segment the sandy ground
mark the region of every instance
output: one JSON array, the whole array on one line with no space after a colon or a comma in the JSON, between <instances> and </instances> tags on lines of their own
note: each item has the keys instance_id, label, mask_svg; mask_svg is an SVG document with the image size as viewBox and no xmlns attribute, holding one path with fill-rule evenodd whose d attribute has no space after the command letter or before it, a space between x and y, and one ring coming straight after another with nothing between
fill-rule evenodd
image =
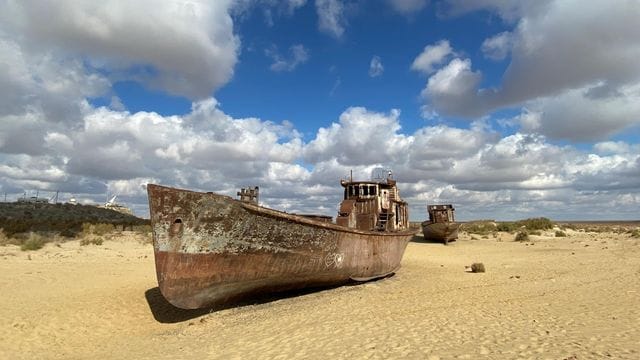
<instances>
[{"instance_id":1,"label":"sandy ground","mask_svg":"<svg viewBox=\"0 0 640 360\"><path fill-rule=\"evenodd\" d=\"M125 237L102 244L82 246L76 241L47 246L39 251L23 252L14 246L0 246L0 359L7 359L167 359L186 358L255 359L327 358L502 359L524 358L543 359L640 359L640 240L623 234L570 232L570 237L532 236L532 242L516 243L510 234L472 240L468 234L448 246L425 242L418 236L409 244L399 272L393 277L364 284L262 299L257 303L203 311L182 311L169 306L159 294L155 277L152 246ZM464 266L475 262L483 262L487 273L467 273Z\"/></svg>"}]
</instances>

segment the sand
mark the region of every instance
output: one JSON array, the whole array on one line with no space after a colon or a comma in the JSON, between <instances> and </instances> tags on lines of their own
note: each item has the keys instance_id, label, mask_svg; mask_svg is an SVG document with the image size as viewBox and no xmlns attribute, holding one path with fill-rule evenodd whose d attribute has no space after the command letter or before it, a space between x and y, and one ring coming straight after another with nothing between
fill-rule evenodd
<instances>
[{"instance_id":1,"label":"sand","mask_svg":"<svg viewBox=\"0 0 640 360\"><path fill-rule=\"evenodd\" d=\"M37 251L24 252L12 245L0 247L0 359L170 359L209 358L232 359L350 358L475 359L603 359L640 359L640 241L627 234L570 232L568 237L534 236L526 243L513 242L513 235L506 234L473 240L466 234L448 246L426 242L418 236L409 244L400 269L394 277L358 285L265 298L256 303L202 311L185 311L172 308L159 294L155 277L152 246L133 239L127 234L103 244L81 246L77 240L48 246ZM464 268L474 262L483 262L486 273L468 273Z\"/></svg>"}]
</instances>

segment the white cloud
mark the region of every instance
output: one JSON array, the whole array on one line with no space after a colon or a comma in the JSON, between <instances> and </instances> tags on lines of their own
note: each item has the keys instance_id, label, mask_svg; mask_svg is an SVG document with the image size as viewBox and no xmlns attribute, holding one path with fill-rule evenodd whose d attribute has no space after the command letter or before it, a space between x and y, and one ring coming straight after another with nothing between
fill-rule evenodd
<instances>
[{"instance_id":1,"label":"white cloud","mask_svg":"<svg viewBox=\"0 0 640 360\"><path fill-rule=\"evenodd\" d=\"M372 77L377 77L383 74L384 70L384 69L383 65L379 56L373 56L370 62L369 72L369 76Z\"/></svg>"},{"instance_id":2,"label":"white cloud","mask_svg":"<svg viewBox=\"0 0 640 360\"><path fill-rule=\"evenodd\" d=\"M633 145L633 146L622 141L606 141L604 142L596 143L593 147L595 151L601 155L623 154L627 154L636 153L640 154L640 145Z\"/></svg>"},{"instance_id":3,"label":"white cloud","mask_svg":"<svg viewBox=\"0 0 640 360\"><path fill-rule=\"evenodd\" d=\"M411 68L413 70L421 72L425 74L430 74L435 70L435 66L444 62L453 52L448 40L442 40L435 44L426 46L421 54L419 54L413 62Z\"/></svg>"},{"instance_id":4,"label":"white cloud","mask_svg":"<svg viewBox=\"0 0 640 360\"><path fill-rule=\"evenodd\" d=\"M99 96L107 91L110 85L109 81L99 74L87 72L85 67L80 59L64 59L51 54L36 56L23 45L11 39L3 37L2 28L0 24L0 64L3 70L0 74L0 87L4 90L0 100L0 116L15 115L22 115L26 113L33 113L36 109L41 110L44 114L42 121L48 121L52 123L72 123L80 119L79 115L85 108L85 97Z\"/></svg>"},{"instance_id":5,"label":"white cloud","mask_svg":"<svg viewBox=\"0 0 640 360\"><path fill-rule=\"evenodd\" d=\"M345 30L346 24L347 23L345 15L345 6L341 0L316 0L315 4L319 20L318 26L321 31L333 36L336 38L341 38Z\"/></svg>"},{"instance_id":6,"label":"white cloud","mask_svg":"<svg viewBox=\"0 0 640 360\"><path fill-rule=\"evenodd\" d=\"M19 35L28 54L36 57L51 56L58 59L55 63L61 63L65 57L69 57L88 60L92 66L108 73L127 73L148 86L193 98L204 98L228 81L232 75L237 56L239 41L233 33L233 23L228 13L232 1L201 2L197 1L170 1L159 7L154 0L144 0L132 2L112 1L63 0L59 1L44 0L36 2L5 2L0 7L0 28L7 34ZM138 71L148 66L154 71Z\"/></svg>"},{"instance_id":7,"label":"white cloud","mask_svg":"<svg viewBox=\"0 0 640 360\"><path fill-rule=\"evenodd\" d=\"M484 41L483 48L487 56L500 59L511 51L510 63L503 77L502 84L493 88L479 88L481 73L465 65L469 59L458 59L454 69L451 64L431 77L428 83L446 85L447 91L434 92L435 88L428 85L423 94L427 104L442 115L477 117L503 107L523 106L540 114L537 131L550 137L574 140L605 139L629 127L640 123L640 112L637 106L640 71L636 61L640 56L640 37L636 36L636 24L640 14L640 7L634 2L612 2L550 1L517 3L489 0L470 3L451 0L451 14L483 9L497 12L504 20L515 22L515 28L509 33L501 33ZM457 70L457 75L452 77L452 70ZM450 79L443 83L446 74Z\"/></svg>"},{"instance_id":8,"label":"white cloud","mask_svg":"<svg viewBox=\"0 0 640 360\"><path fill-rule=\"evenodd\" d=\"M511 50L512 42L512 38L511 33L507 32L503 32L490 38L486 39L483 43L481 48L486 57L495 60L501 60L505 58Z\"/></svg>"},{"instance_id":9,"label":"white cloud","mask_svg":"<svg viewBox=\"0 0 640 360\"><path fill-rule=\"evenodd\" d=\"M428 0L387 0L388 2L395 11L405 15L416 13L425 8L428 3Z\"/></svg>"},{"instance_id":10,"label":"white cloud","mask_svg":"<svg viewBox=\"0 0 640 360\"><path fill-rule=\"evenodd\" d=\"M637 146L618 141L595 144L593 153L566 146L552 145L541 135L518 133L501 139L487 124L476 122L468 130L442 125L421 128L410 134L401 134L400 113L396 109L383 114L363 108L348 108L332 126L319 129L314 139L305 144L289 122L273 123L255 118L235 119L224 113L214 98L194 103L191 113L181 116L162 116L157 113L116 111L105 108L91 109L82 119L83 126L68 132L44 131L46 154L2 153L0 189L17 195L25 189L60 190L88 201L103 202L105 193L120 194L119 201L131 206L142 214L146 211L144 185L149 182L224 193L233 196L240 186L260 186L264 204L288 211L334 215L341 195L337 181L353 172L356 179L368 178L373 167L390 165L400 183L402 195L412 204L413 218L419 220L425 201L452 201L458 208L458 216L468 219L490 216L507 219L546 215L591 214L594 201L636 207L640 204L637 183L640 172L640 153ZM611 216L632 216L622 210ZM592 201L586 193L595 193Z\"/></svg>"},{"instance_id":11,"label":"white cloud","mask_svg":"<svg viewBox=\"0 0 640 360\"><path fill-rule=\"evenodd\" d=\"M544 12L546 7L555 0L518 1L502 0L476 0L472 1L464 0L446 0L445 14L451 16L455 16L470 12L481 10L489 10L497 13L500 17L509 22L515 21L527 14L531 14Z\"/></svg>"},{"instance_id":12,"label":"white cloud","mask_svg":"<svg viewBox=\"0 0 640 360\"><path fill-rule=\"evenodd\" d=\"M555 139L569 139L575 141L584 141L606 139L613 135L633 126L640 124L640 82L636 85L619 87L614 94L608 93L598 97L593 96L594 90L601 88L604 84L597 84L567 91L555 96L546 97L527 102L527 110L522 118L523 130L540 133Z\"/></svg>"},{"instance_id":13,"label":"white cloud","mask_svg":"<svg viewBox=\"0 0 640 360\"><path fill-rule=\"evenodd\" d=\"M462 60L455 57L449 64L439 70L428 79L427 84L421 94L423 98L433 106L433 110L440 112L447 113L455 112L465 115L473 115L473 111L467 113L466 111L470 109L475 109L482 106L479 98L476 94L477 88L483 76L478 72L471 71L471 61L467 59Z\"/></svg>"},{"instance_id":14,"label":"white cloud","mask_svg":"<svg viewBox=\"0 0 640 360\"><path fill-rule=\"evenodd\" d=\"M360 107L354 107L348 109L340 115L339 123L334 123L328 128L320 128L316 137L305 147L304 156L307 161L314 163L328 160L335 157L340 164L349 165L370 165L382 163L392 163L404 153L409 140L406 136L398 134L400 127L398 119L400 114L399 110L393 110L388 114L372 112Z\"/></svg>"},{"instance_id":15,"label":"white cloud","mask_svg":"<svg viewBox=\"0 0 640 360\"><path fill-rule=\"evenodd\" d=\"M265 49L265 54L273 60L273 62L270 67L271 70L277 72L287 71L289 72L294 70L297 66L306 62L309 58L309 54L307 49L303 45L297 44L299 45L294 45L289 48L289 58L283 58L281 54L277 52L277 48L274 46L266 50Z\"/></svg>"}]
</instances>

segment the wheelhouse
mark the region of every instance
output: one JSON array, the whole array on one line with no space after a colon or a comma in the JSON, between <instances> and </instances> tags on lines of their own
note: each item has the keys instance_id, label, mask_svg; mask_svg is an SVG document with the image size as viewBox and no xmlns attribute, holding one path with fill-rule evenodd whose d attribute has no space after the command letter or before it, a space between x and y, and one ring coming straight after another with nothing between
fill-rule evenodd
<instances>
[{"instance_id":1,"label":"wheelhouse","mask_svg":"<svg viewBox=\"0 0 640 360\"><path fill-rule=\"evenodd\" d=\"M407 229L409 224L408 219L408 207L406 202L401 199L391 171L384 171L386 177L382 178L373 176L371 181L364 181L342 180L341 184L344 188L344 196L336 220L338 225L364 230L393 231Z\"/></svg>"}]
</instances>

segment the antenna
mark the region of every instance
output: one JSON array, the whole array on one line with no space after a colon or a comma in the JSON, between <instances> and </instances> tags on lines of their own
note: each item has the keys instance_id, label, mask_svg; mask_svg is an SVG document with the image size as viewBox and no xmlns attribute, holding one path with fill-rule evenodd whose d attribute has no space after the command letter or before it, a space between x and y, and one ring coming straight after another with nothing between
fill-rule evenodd
<instances>
[{"instance_id":1,"label":"antenna","mask_svg":"<svg viewBox=\"0 0 640 360\"><path fill-rule=\"evenodd\" d=\"M115 195L109 200L108 199L107 203L104 205L109 206L115 205L115 201L117 197L117 194Z\"/></svg>"},{"instance_id":2,"label":"antenna","mask_svg":"<svg viewBox=\"0 0 640 360\"><path fill-rule=\"evenodd\" d=\"M57 204L58 200L58 195L59 191L56 191L55 194L50 197L49 200L50 203Z\"/></svg>"}]
</instances>

